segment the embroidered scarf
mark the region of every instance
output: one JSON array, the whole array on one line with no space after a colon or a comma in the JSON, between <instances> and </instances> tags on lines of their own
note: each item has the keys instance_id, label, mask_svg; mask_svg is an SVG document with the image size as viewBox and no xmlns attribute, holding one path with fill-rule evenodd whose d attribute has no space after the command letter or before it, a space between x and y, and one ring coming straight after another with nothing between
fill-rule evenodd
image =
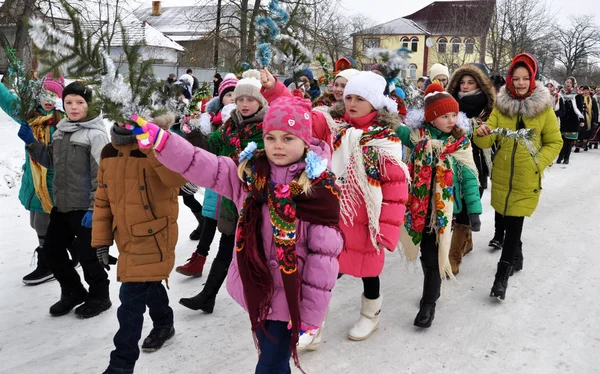
<instances>
[{"instance_id":1,"label":"embroidered scarf","mask_svg":"<svg viewBox=\"0 0 600 374\"><path fill-rule=\"evenodd\" d=\"M53 207L53 203L48 189L47 180L47 169L32 159L30 157L30 168L35 192L40 201L44 212L49 213ZM54 123L55 117L55 112L49 112L48 114L38 116L30 120L29 124L36 140L48 145L51 141L51 127L57 125Z\"/></svg>"},{"instance_id":2,"label":"embroidered scarf","mask_svg":"<svg viewBox=\"0 0 600 374\"><path fill-rule=\"evenodd\" d=\"M448 258L451 239L451 227L454 204L454 181L455 177L452 166L453 162L458 162L459 167L469 167L477 176L477 170L473 160L471 147L468 138L464 136L458 139L450 136L445 140L432 139L430 130L426 128L420 128L416 130L419 138L410 156L409 171L413 182L409 189L409 195L404 223L401 235L401 241L407 256L410 260L416 259L425 228L429 228L437 233L439 268L441 278L454 277L452 273ZM429 214L430 221L426 222Z\"/></svg>"},{"instance_id":3,"label":"embroidered scarf","mask_svg":"<svg viewBox=\"0 0 600 374\"><path fill-rule=\"evenodd\" d=\"M335 176L327 170L312 182L312 189L310 195L304 194L302 188L297 182L302 170L290 184L277 184L270 181L270 164L265 156L261 154L251 166L252 174L246 176L246 185L249 192L240 213L236 238L236 254L255 343L260 350L256 334L257 328L264 328L264 323L268 316L273 292L273 280L266 260L261 231L262 223L261 206L266 203L269 209L269 217L273 230L273 242L275 246L291 320L292 332L290 347L296 366L300 368L296 348L302 323L299 306L301 281L298 271L298 260L296 252L296 219L316 224L339 227L339 200L340 192L335 183Z\"/></svg>"},{"instance_id":4,"label":"embroidered scarf","mask_svg":"<svg viewBox=\"0 0 600 374\"><path fill-rule=\"evenodd\" d=\"M370 238L373 245L378 248L377 239L380 232L379 221L383 199L381 188L381 178L386 175L385 162L389 161L401 167L408 177L408 169L402 161L402 145L400 139L393 130L387 127L371 126L365 131L357 129L346 123L342 123L335 133L333 144L332 170L337 176L341 191L341 219L347 226L352 226L353 222L361 203L360 195L364 200L369 221Z\"/></svg>"}]
</instances>

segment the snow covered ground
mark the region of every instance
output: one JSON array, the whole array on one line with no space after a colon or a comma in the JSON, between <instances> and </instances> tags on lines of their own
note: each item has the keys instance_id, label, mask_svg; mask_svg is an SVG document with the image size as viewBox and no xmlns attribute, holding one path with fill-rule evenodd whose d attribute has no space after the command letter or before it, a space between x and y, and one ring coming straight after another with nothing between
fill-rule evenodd
<instances>
[{"instance_id":1,"label":"snow covered ground","mask_svg":"<svg viewBox=\"0 0 600 374\"><path fill-rule=\"evenodd\" d=\"M533 217L524 221L524 270L510 279L506 301L501 303L488 297L499 255L486 246L493 233L493 212L489 205L489 195L484 195L483 231L474 235L475 250L465 258L457 282L447 285L445 295L439 302L433 327L423 330L415 328L412 323L418 309L423 274L417 265L408 264L396 253L389 253L382 277L383 306L380 329L365 342L352 342L347 339L347 331L359 315L362 284L358 279L343 277L335 288L322 346L319 351L299 354L306 373L598 373L600 366L599 282L600 254L597 243L600 175L600 149L572 155L570 166L554 165L546 174L541 202ZM56 281L29 288L21 283L22 276L31 271L30 259L37 242L34 231L29 227L28 215L18 202L17 196L23 145L16 135L17 125L8 121L2 113L0 119L0 294L2 312L0 316L0 373L101 373L107 365L117 324L118 288L114 267L110 272L113 308L97 317L87 320L78 319L72 314L57 318L50 317L47 308L60 297ZM248 317L222 289L214 314L207 315L189 310L178 304L178 298L192 296L201 289L205 277L190 279L173 272L169 292L176 319L176 335L158 353L142 353L136 367L136 373L252 373L257 359L250 332ZM180 220L180 240L177 250L177 264L183 263L196 246L186 237L195 226L192 214L182 205ZM152 324L147 316L142 337L149 333ZM207 268L218 250L214 244Z\"/></svg>"}]
</instances>

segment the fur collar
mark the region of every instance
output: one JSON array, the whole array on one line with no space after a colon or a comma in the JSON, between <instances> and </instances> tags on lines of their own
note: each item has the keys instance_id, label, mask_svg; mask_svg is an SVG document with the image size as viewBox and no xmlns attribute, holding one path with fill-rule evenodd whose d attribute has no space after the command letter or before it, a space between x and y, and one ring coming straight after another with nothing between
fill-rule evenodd
<instances>
[{"instance_id":1,"label":"fur collar","mask_svg":"<svg viewBox=\"0 0 600 374\"><path fill-rule=\"evenodd\" d=\"M378 113L376 120L379 125L384 127L388 127L394 130L401 124L401 120L398 113L392 113L385 109L381 109ZM338 120L343 118L345 111L345 104L342 102L337 102L329 108L329 113L333 119Z\"/></svg>"},{"instance_id":2,"label":"fur collar","mask_svg":"<svg viewBox=\"0 0 600 374\"><path fill-rule=\"evenodd\" d=\"M499 111L502 114L509 117L516 117L520 111L525 118L533 118L539 115L549 107L553 107L553 102L550 94L547 88L542 83L538 81L535 89L531 95L523 100L517 100L512 98L507 91L504 85L500 90L496 102L496 107Z\"/></svg>"},{"instance_id":3,"label":"fur collar","mask_svg":"<svg viewBox=\"0 0 600 374\"><path fill-rule=\"evenodd\" d=\"M412 130L426 127L427 122L425 121L424 108L414 108L409 110L407 114L404 119L405 126ZM456 125L464 131L465 133L470 134L473 132L471 128L471 122L467 116L463 112L459 112L457 119Z\"/></svg>"},{"instance_id":4,"label":"fur collar","mask_svg":"<svg viewBox=\"0 0 600 374\"><path fill-rule=\"evenodd\" d=\"M487 105L485 109L488 116L493 110L496 100L496 90L488 77L477 67L474 65L468 64L461 67L454 72L446 90L449 93L456 99L458 100L458 93L460 90L460 80L465 75L470 75L474 77L477 82L480 89L487 97Z\"/></svg>"}]
</instances>

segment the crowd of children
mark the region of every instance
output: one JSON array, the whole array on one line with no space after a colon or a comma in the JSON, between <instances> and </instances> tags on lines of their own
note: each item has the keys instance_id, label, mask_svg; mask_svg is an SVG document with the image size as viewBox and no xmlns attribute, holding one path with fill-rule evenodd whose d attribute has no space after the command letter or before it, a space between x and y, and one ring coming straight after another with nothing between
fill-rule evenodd
<instances>
[{"instance_id":1,"label":"crowd of children","mask_svg":"<svg viewBox=\"0 0 600 374\"><path fill-rule=\"evenodd\" d=\"M424 278L422 296L414 326L430 328L443 282L458 275L462 257L473 249L472 233L480 230L481 199L491 174L491 200L495 213L496 234L490 244L503 250L489 296L505 299L510 276L523 268L523 245L521 241L524 219L535 211L540 194L543 171L555 161L569 163L570 150L597 148L598 104L586 86L580 95L574 78L568 79L564 93L536 81L538 63L529 55L521 54L514 57L503 87L496 89L483 66L469 63L450 74L446 67L436 63L418 91L423 97L423 107L404 108L401 96L377 70L358 72L347 58L334 73L329 92L318 92L312 72L302 70L287 86L266 69L246 71L240 79L231 73L217 79L216 96L205 108L190 108L191 114L177 119L170 114L145 119L134 115L130 122L112 124L109 139L101 114L94 111L92 89L76 81L63 88L63 80L47 76L35 116L21 124L18 136L25 142L27 154L20 196L39 239L37 269L22 280L29 285L56 278L61 286L60 300L49 308L54 317L74 312L87 319L111 308L106 270L115 262L108 250L115 243L118 250L117 279L121 284L117 314L119 324L106 373L133 373L140 351L143 317L147 306L154 326L141 346L144 351L155 351L174 335L174 318L165 286L174 267L178 228L178 195L190 196L197 204L188 204L199 221L191 239L198 240L197 248L176 273L201 278L217 228L221 233L219 248L201 292L178 302L191 309L213 314L217 293L227 278L227 292L248 312L251 330L260 353L255 373L290 373L290 357L299 368L298 350L318 350L327 318L337 315L329 306L336 280L345 275L362 279L360 317L347 333L350 340L365 341L378 329L383 303L380 280L386 252L402 248L409 261L420 257ZM187 102L195 78L187 73L179 80L183 87L181 102ZM84 287L74 266L80 262L89 290ZM205 188L203 205L194 198L195 187ZM4 86L0 86L0 96L16 100ZM529 138L517 135L521 129L534 129Z\"/></svg>"}]
</instances>

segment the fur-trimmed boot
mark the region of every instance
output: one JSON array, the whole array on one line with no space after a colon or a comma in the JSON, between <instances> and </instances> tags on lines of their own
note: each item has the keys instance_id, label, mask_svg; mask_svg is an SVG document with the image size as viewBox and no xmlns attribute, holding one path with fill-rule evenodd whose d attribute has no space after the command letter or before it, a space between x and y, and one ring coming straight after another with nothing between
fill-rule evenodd
<instances>
[{"instance_id":1,"label":"fur-trimmed boot","mask_svg":"<svg viewBox=\"0 0 600 374\"><path fill-rule=\"evenodd\" d=\"M421 260L424 276L423 294L420 303L420 309L414 321L414 325L418 327L426 328L430 327L434 318L435 314L436 301L440 296L441 280L439 272L439 267L429 264L422 260Z\"/></svg>"},{"instance_id":2,"label":"fur-trimmed boot","mask_svg":"<svg viewBox=\"0 0 600 374\"><path fill-rule=\"evenodd\" d=\"M471 230L467 225L460 224L456 224L452 233L451 246L449 252L449 259L451 266L453 274L455 275L459 273L459 268L464 254L468 253L467 248Z\"/></svg>"},{"instance_id":3,"label":"fur-trimmed boot","mask_svg":"<svg viewBox=\"0 0 600 374\"><path fill-rule=\"evenodd\" d=\"M509 262L505 261L499 261L497 266L497 270L493 286L491 290L490 297L495 297L501 300L505 300L505 295L508 285L508 280L513 268L513 264Z\"/></svg>"},{"instance_id":4,"label":"fur-trimmed boot","mask_svg":"<svg viewBox=\"0 0 600 374\"><path fill-rule=\"evenodd\" d=\"M301 335L298 340L297 349L299 351L315 351L319 349L321 341L322 341L323 331L327 317L327 313L323 322L319 328L314 331L312 335L308 334Z\"/></svg>"},{"instance_id":5,"label":"fur-trimmed boot","mask_svg":"<svg viewBox=\"0 0 600 374\"><path fill-rule=\"evenodd\" d=\"M348 338L355 341L362 341L368 338L378 329L382 302L382 298L381 294L376 300L367 299L363 293L362 298L361 315L359 319L349 331Z\"/></svg>"}]
</instances>

